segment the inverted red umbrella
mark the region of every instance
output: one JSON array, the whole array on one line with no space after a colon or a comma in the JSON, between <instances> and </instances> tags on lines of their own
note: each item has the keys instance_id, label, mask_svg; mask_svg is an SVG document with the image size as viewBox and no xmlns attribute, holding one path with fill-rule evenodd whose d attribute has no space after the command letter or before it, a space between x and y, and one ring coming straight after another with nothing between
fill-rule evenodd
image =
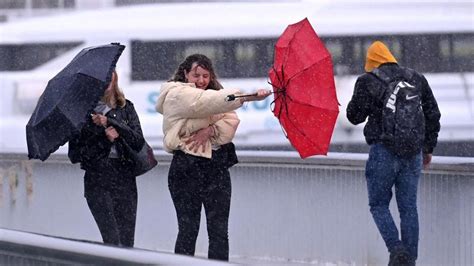
<instances>
[{"instance_id":1,"label":"inverted red umbrella","mask_svg":"<svg viewBox=\"0 0 474 266\"><path fill-rule=\"evenodd\" d=\"M305 19L295 24L289 25L280 37L275 45L274 60L273 68L268 73L275 97L273 112L278 119L285 132L285 134L293 146L299 153L301 158L321 154L326 155L339 111L335 87L331 55L317 35L308 20Z\"/></svg>"}]
</instances>

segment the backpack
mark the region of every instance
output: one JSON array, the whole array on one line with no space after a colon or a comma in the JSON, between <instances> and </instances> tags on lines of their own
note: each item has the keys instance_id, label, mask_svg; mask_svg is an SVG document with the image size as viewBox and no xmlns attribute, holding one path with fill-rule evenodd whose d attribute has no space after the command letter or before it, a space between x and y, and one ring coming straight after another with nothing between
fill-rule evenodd
<instances>
[{"instance_id":1,"label":"backpack","mask_svg":"<svg viewBox=\"0 0 474 266\"><path fill-rule=\"evenodd\" d=\"M403 157L410 157L421 152L424 140L425 130L425 120L421 100L422 96L421 89L413 84L412 80L414 73L412 69L403 68L404 73L403 77L394 79L379 69L377 68L371 72L383 82L386 89L382 95L382 133L381 140L389 149L397 155Z\"/></svg>"}]
</instances>

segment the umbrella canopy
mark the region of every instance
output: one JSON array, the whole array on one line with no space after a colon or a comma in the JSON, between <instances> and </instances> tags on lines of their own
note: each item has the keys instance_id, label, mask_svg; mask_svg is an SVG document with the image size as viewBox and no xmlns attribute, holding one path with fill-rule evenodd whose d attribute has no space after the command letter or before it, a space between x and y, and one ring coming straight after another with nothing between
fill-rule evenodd
<instances>
[{"instance_id":1,"label":"umbrella canopy","mask_svg":"<svg viewBox=\"0 0 474 266\"><path fill-rule=\"evenodd\" d=\"M38 101L37 105L26 126L26 133L29 158L45 160L62 145L63 145L74 135L80 132L86 120L87 113L95 106L107 87L111 80L113 70L125 46L118 44L110 44L101 46L85 48L62 70L53 78L49 81L44 91Z\"/></svg>"},{"instance_id":2,"label":"umbrella canopy","mask_svg":"<svg viewBox=\"0 0 474 266\"><path fill-rule=\"evenodd\" d=\"M274 63L272 69L268 72L275 96L273 113L279 120L289 141L299 153L302 159L312 155L323 154L327 153L337 117L339 112L334 80L333 67L331 56L307 19L305 19L295 24L289 25L278 40L275 46Z\"/></svg>"}]
</instances>

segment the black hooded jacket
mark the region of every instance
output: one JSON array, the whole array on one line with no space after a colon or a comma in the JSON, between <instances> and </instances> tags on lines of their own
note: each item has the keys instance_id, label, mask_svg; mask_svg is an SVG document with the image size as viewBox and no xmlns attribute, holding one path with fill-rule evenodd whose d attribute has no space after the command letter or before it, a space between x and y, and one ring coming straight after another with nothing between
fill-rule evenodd
<instances>
[{"instance_id":1,"label":"black hooded jacket","mask_svg":"<svg viewBox=\"0 0 474 266\"><path fill-rule=\"evenodd\" d=\"M69 150L68 155L72 163L80 163L83 170L90 171L97 171L99 172L107 166L109 154L111 150L112 144L107 138L105 134L105 127L95 125L92 121L91 116L88 116L88 120L82 130L80 135L69 141ZM112 109L106 115L108 119L108 126L113 126L119 134L119 138L114 141L119 157L123 162L124 170L129 165L130 161L125 155L123 142L125 141L132 149L139 151L144 144L144 140L138 116L131 101L127 100L125 106Z\"/></svg>"},{"instance_id":2,"label":"black hooded jacket","mask_svg":"<svg viewBox=\"0 0 474 266\"><path fill-rule=\"evenodd\" d=\"M382 119L383 95L386 85L372 73L368 72L360 76L356 82L352 98L347 107L347 117L349 121L355 125L364 122L368 116L368 121L364 128L364 134L367 144L381 143L382 125ZM423 153L432 153L437 143L438 133L440 129L440 112L436 100L428 83L425 77L414 70L414 74L410 83L421 88L422 94L421 98L423 111L425 118L425 135L423 149ZM405 70L396 63L385 63L379 67L382 71L395 79L403 76Z\"/></svg>"}]
</instances>

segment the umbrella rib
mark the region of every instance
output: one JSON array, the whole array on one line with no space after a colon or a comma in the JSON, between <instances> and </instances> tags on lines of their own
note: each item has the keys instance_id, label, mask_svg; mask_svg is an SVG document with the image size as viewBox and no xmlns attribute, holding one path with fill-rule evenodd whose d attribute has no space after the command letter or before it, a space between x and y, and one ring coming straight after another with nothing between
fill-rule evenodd
<instances>
[{"instance_id":1,"label":"umbrella rib","mask_svg":"<svg viewBox=\"0 0 474 266\"><path fill-rule=\"evenodd\" d=\"M276 94L277 92L277 94L281 93L285 93L287 87L289 83L289 80L286 81L286 83L283 83L284 79L284 68L282 64L282 69L281 74L282 72L281 79L280 77L278 74L278 73L274 66L272 66L273 71L274 71L280 85L281 83L282 85L281 87L277 86L270 81L267 81L268 84L272 85L272 87L277 88Z\"/></svg>"},{"instance_id":2,"label":"umbrella rib","mask_svg":"<svg viewBox=\"0 0 474 266\"><path fill-rule=\"evenodd\" d=\"M284 102L286 111L288 117L288 111L286 97L288 97L291 101L292 99L286 93L286 88L289 82L289 79L287 82L280 87L278 86L276 86L270 82L269 82L272 86L277 88L277 96L274 100L270 105L274 104L280 97L283 97L282 102ZM273 67L274 72L277 77L280 84L282 84L282 79L284 82L284 68L282 64L281 69L282 67L281 75L281 79L280 77L274 66ZM278 116L278 118L280 118L282 109L280 108Z\"/></svg>"},{"instance_id":3,"label":"umbrella rib","mask_svg":"<svg viewBox=\"0 0 474 266\"><path fill-rule=\"evenodd\" d=\"M288 43L288 45L286 46L290 47L292 42L296 39L294 38L297 33L303 28L303 25L300 25L298 29L297 29ZM284 64L283 65L282 63L282 68L285 63L286 64L288 58L289 50L288 48L287 50L285 60Z\"/></svg>"}]
</instances>

